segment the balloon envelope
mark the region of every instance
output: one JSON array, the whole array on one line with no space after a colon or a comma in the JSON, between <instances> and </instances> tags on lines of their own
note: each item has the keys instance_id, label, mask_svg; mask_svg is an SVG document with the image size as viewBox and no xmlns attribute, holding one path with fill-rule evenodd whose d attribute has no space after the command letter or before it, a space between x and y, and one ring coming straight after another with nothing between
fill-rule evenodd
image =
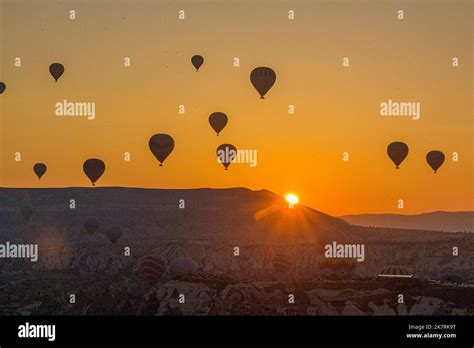
<instances>
[{"instance_id":1,"label":"balloon envelope","mask_svg":"<svg viewBox=\"0 0 474 348\"><path fill-rule=\"evenodd\" d=\"M6 84L4 82L0 82L0 94L1 94L5 91L6 87Z\"/></svg>"},{"instance_id":2,"label":"balloon envelope","mask_svg":"<svg viewBox=\"0 0 474 348\"><path fill-rule=\"evenodd\" d=\"M115 225L110 227L109 227L106 232L106 234L110 241L114 244L121 238L122 234L122 230L120 226Z\"/></svg>"},{"instance_id":3,"label":"balloon envelope","mask_svg":"<svg viewBox=\"0 0 474 348\"><path fill-rule=\"evenodd\" d=\"M161 167L165 159L170 155L174 148L174 142L173 138L169 135L165 134L155 134L150 138L149 143L149 147L151 151L160 163Z\"/></svg>"},{"instance_id":4,"label":"balloon envelope","mask_svg":"<svg viewBox=\"0 0 474 348\"><path fill-rule=\"evenodd\" d=\"M169 270L172 276L180 276L195 273L198 269L198 264L192 259L190 258L180 257L171 261L169 265Z\"/></svg>"},{"instance_id":5,"label":"balloon envelope","mask_svg":"<svg viewBox=\"0 0 474 348\"><path fill-rule=\"evenodd\" d=\"M84 227L89 234L94 234L98 229L100 224L98 219L96 217L90 216L88 218L87 216L83 223Z\"/></svg>"},{"instance_id":6,"label":"balloon envelope","mask_svg":"<svg viewBox=\"0 0 474 348\"><path fill-rule=\"evenodd\" d=\"M435 150L427 153L426 158L427 162L436 174L437 171L445 161L445 155L440 151Z\"/></svg>"},{"instance_id":7,"label":"balloon envelope","mask_svg":"<svg viewBox=\"0 0 474 348\"><path fill-rule=\"evenodd\" d=\"M387 149L387 153L389 157L393 162L398 170L399 166L402 162L407 156L409 151L408 147L405 143L401 142L393 142L388 145Z\"/></svg>"},{"instance_id":8,"label":"balloon envelope","mask_svg":"<svg viewBox=\"0 0 474 348\"><path fill-rule=\"evenodd\" d=\"M139 261L138 272L137 272L139 277L149 282L153 283L157 281L162 277L166 270L166 262L161 257L153 255L149 255L144 257Z\"/></svg>"},{"instance_id":9,"label":"balloon envelope","mask_svg":"<svg viewBox=\"0 0 474 348\"><path fill-rule=\"evenodd\" d=\"M56 82L57 82L59 78L63 75L64 71L64 67L62 64L58 63L54 63L50 65L49 70L50 74L52 75Z\"/></svg>"},{"instance_id":10,"label":"balloon envelope","mask_svg":"<svg viewBox=\"0 0 474 348\"><path fill-rule=\"evenodd\" d=\"M236 147L231 144L223 144L219 146L218 147L216 151L219 162L223 164L225 169L226 171L233 160L234 160L237 154L237 150Z\"/></svg>"},{"instance_id":11,"label":"balloon envelope","mask_svg":"<svg viewBox=\"0 0 474 348\"><path fill-rule=\"evenodd\" d=\"M47 170L47 166L43 163L36 163L33 168L33 169L35 173L38 177L38 179L42 179L41 178L45 173Z\"/></svg>"},{"instance_id":12,"label":"balloon envelope","mask_svg":"<svg viewBox=\"0 0 474 348\"><path fill-rule=\"evenodd\" d=\"M290 257L286 255L280 254L282 255L277 255L273 260L273 262L276 272L280 273L285 274L290 271L293 265L293 259Z\"/></svg>"},{"instance_id":13,"label":"balloon envelope","mask_svg":"<svg viewBox=\"0 0 474 348\"><path fill-rule=\"evenodd\" d=\"M105 171L105 164L102 160L93 158L86 160L83 165L83 169L86 175L91 181L93 186L95 186L95 182L100 178Z\"/></svg>"},{"instance_id":14,"label":"balloon envelope","mask_svg":"<svg viewBox=\"0 0 474 348\"><path fill-rule=\"evenodd\" d=\"M271 89L274 84L276 80L276 74L273 69L266 67L257 67L251 72L250 77L251 82L254 87L258 92L260 94L260 98L263 99L267 92Z\"/></svg>"},{"instance_id":15,"label":"balloon envelope","mask_svg":"<svg viewBox=\"0 0 474 348\"><path fill-rule=\"evenodd\" d=\"M217 134L218 135L223 130L226 125L228 121L228 119L227 115L221 112L213 112L209 117L209 122L211 126Z\"/></svg>"},{"instance_id":16,"label":"balloon envelope","mask_svg":"<svg viewBox=\"0 0 474 348\"><path fill-rule=\"evenodd\" d=\"M191 59L191 61L197 72L199 69L202 65L204 61L204 58L200 55L194 55Z\"/></svg>"}]
</instances>

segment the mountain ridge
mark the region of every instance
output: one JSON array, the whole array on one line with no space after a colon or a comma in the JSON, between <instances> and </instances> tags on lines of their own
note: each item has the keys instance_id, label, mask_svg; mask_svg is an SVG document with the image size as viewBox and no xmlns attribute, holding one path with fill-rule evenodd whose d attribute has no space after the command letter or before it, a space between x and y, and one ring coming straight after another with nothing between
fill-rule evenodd
<instances>
[{"instance_id":1,"label":"mountain ridge","mask_svg":"<svg viewBox=\"0 0 474 348\"><path fill-rule=\"evenodd\" d=\"M415 237L412 231L391 228L371 228L352 225L341 219L302 205L290 209L284 198L268 190L253 190L246 188L155 189L150 188L112 187L33 188L0 188L0 241L10 239L30 241L48 239L50 243L73 244L91 240L91 236L85 231L84 222L87 217L94 216L101 222L97 234L104 239L107 229L117 225L122 231L121 241L131 242L175 240L190 241L256 243L308 243L385 241L443 240L463 235L446 236L439 232L418 230Z\"/></svg>"},{"instance_id":2,"label":"mountain ridge","mask_svg":"<svg viewBox=\"0 0 474 348\"><path fill-rule=\"evenodd\" d=\"M357 214L343 215L338 217L349 223L355 225L367 227L377 227L396 228L420 230L431 230L449 232L473 232L474 218L474 211L433 211L424 213L412 214L396 214L392 213L370 214Z\"/></svg>"}]
</instances>

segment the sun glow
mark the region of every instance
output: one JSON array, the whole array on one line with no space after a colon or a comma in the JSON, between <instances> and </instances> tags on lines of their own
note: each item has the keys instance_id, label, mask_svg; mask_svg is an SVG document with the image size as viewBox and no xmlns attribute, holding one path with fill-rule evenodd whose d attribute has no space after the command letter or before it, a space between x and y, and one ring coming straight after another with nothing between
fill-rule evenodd
<instances>
[{"instance_id":1,"label":"sun glow","mask_svg":"<svg viewBox=\"0 0 474 348\"><path fill-rule=\"evenodd\" d=\"M289 207L292 208L297 204L299 200L297 196L295 194L291 193L290 193L285 196L286 201L289 203Z\"/></svg>"}]
</instances>

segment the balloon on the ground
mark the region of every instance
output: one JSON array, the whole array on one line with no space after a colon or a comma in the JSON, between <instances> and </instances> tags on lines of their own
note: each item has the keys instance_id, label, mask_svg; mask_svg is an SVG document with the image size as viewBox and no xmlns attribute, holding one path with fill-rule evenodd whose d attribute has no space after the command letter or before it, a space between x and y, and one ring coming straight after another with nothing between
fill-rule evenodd
<instances>
[{"instance_id":1,"label":"balloon on the ground","mask_svg":"<svg viewBox=\"0 0 474 348\"><path fill-rule=\"evenodd\" d=\"M149 147L151 151L156 158L160 162L160 166L162 166L165 159L170 155L174 148L175 143L173 139L170 135L164 134L154 134L149 140Z\"/></svg>"},{"instance_id":2,"label":"balloon on the ground","mask_svg":"<svg viewBox=\"0 0 474 348\"><path fill-rule=\"evenodd\" d=\"M440 151L434 150L427 153L426 158L427 162L436 174L437 171L445 161L445 155Z\"/></svg>"},{"instance_id":3,"label":"balloon on the ground","mask_svg":"<svg viewBox=\"0 0 474 348\"><path fill-rule=\"evenodd\" d=\"M2 94L6 89L6 84L4 82L0 82L0 94Z\"/></svg>"},{"instance_id":4,"label":"balloon on the ground","mask_svg":"<svg viewBox=\"0 0 474 348\"><path fill-rule=\"evenodd\" d=\"M102 176L105 171L105 164L102 160L94 158L93 158L86 160L83 165L83 169L86 175L91 181L92 185L95 186L96 181Z\"/></svg>"},{"instance_id":5,"label":"balloon on the ground","mask_svg":"<svg viewBox=\"0 0 474 348\"><path fill-rule=\"evenodd\" d=\"M39 180L40 180L43 175L44 175L47 170L47 166L43 163L36 163L33 167L33 169Z\"/></svg>"},{"instance_id":6,"label":"balloon on the ground","mask_svg":"<svg viewBox=\"0 0 474 348\"><path fill-rule=\"evenodd\" d=\"M231 144L223 144L219 145L216 151L219 162L223 164L225 170L228 170L229 165L230 165L235 158L237 154L237 150L235 146Z\"/></svg>"},{"instance_id":7,"label":"balloon on the ground","mask_svg":"<svg viewBox=\"0 0 474 348\"><path fill-rule=\"evenodd\" d=\"M251 72L250 77L251 82L254 87L260 95L260 99L264 99L264 97L274 84L276 80L276 74L272 68L266 67L257 67Z\"/></svg>"},{"instance_id":8,"label":"balloon on the ground","mask_svg":"<svg viewBox=\"0 0 474 348\"><path fill-rule=\"evenodd\" d=\"M293 266L294 261L290 256L283 254L279 254L274 257L273 262L275 269L276 272L282 274L286 274L290 271Z\"/></svg>"},{"instance_id":9,"label":"balloon on the ground","mask_svg":"<svg viewBox=\"0 0 474 348\"><path fill-rule=\"evenodd\" d=\"M93 234L97 231L100 225L99 221L96 217L92 216L91 216L84 218L84 224L83 222L84 227L88 233L92 235Z\"/></svg>"},{"instance_id":10,"label":"balloon on the ground","mask_svg":"<svg viewBox=\"0 0 474 348\"><path fill-rule=\"evenodd\" d=\"M191 59L191 61L193 65L197 72L204 62L204 58L200 55L194 55Z\"/></svg>"},{"instance_id":11,"label":"balloon on the ground","mask_svg":"<svg viewBox=\"0 0 474 348\"><path fill-rule=\"evenodd\" d=\"M209 122L211 126L216 133L218 135L224 128L228 122L228 118L227 115L221 112L213 112L209 117Z\"/></svg>"},{"instance_id":12,"label":"balloon on the ground","mask_svg":"<svg viewBox=\"0 0 474 348\"><path fill-rule=\"evenodd\" d=\"M180 276L194 273L198 270L198 266L196 262L192 259L183 257L179 257L171 261L169 265L169 270L171 275L176 276Z\"/></svg>"},{"instance_id":13,"label":"balloon on the ground","mask_svg":"<svg viewBox=\"0 0 474 348\"><path fill-rule=\"evenodd\" d=\"M162 277L166 270L166 261L161 258L161 257L153 255L147 255L142 258L139 262L138 269L137 273L139 277L151 283L155 283Z\"/></svg>"},{"instance_id":14,"label":"balloon on the ground","mask_svg":"<svg viewBox=\"0 0 474 348\"><path fill-rule=\"evenodd\" d=\"M65 70L63 65L59 63L54 63L50 65L49 70L50 74L52 75L55 80L55 82L57 82L59 78L63 75L64 71Z\"/></svg>"},{"instance_id":15,"label":"balloon on the ground","mask_svg":"<svg viewBox=\"0 0 474 348\"><path fill-rule=\"evenodd\" d=\"M388 145L387 149L387 153L389 157L393 162L396 166L396 169L399 169L399 166L407 156L409 151L408 147L405 143L401 142L393 142Z\"/></svg>"}]
</instances>

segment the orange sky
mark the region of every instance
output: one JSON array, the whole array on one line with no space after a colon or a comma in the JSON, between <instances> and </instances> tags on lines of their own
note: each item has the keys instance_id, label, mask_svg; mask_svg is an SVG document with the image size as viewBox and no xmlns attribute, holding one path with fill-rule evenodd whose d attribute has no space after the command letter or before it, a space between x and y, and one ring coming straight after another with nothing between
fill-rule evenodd
<instances>
[{"instance_id":1,"label":"orange sky","mask_svg":"<svg viewBox=\"0 0 474 348\"><path fill-rule=\"evenodd\" d=\"M378 212L411 213L438 210L473 210L473 30L473 3L469 1L372 2L340 1L66 1L24 1L0 0L0 79L7 84L7 90L0 96L1 124L0 160L1 187L42 187L91 186L81 169L86 158L99 157L108 167L97 185L169 188L234 187L265 188L280 194L293 190L304 204L333 215ZM232 164L227 172L216 162L215 151L220 143L230 143L241 149L257 149L258 165L253 169L245 164ZM379 116L379 104L388 100L421 102L421 119L416 121L403 117L388 118ZM54 104L63 100L96 102L96 119L56 117ZM249 82L250 71L257 66L269 66L277 72L277 83L262 101ZM176 142L174 151L161 167L148 149L148 140L154 133L169 133ZM397 171L386 155L387 143L400 140L408 144L411 152ZM426 153L432 149L442 150L448 159L435 176L424 160ZM216 111L226 112L230 121L220 136L216 137L208 123L209 114ZM62 62L67 71L55 84L47 69L52 62ZM31 169L35 162L47 163L48 171L39 182ZM206 62L197 74L189 61L193 54L203 54ZM122 63L125 56L131 57L132 66L126 69ZM459 57L460 66L454 69L450 63L453 56ZM74 22L68 18L70 8L78 11ZM398 8L406 11L402 22L396 18ZM133 160L124 163L122 154L128 150ZM295 10L296 20L288 21L288 9ZM350 57L350 68L342 68L342 59ZM14 57L22 57L21 69L14 66ZM186 20L178 20L179 9L186 10ZM296 114L288 115L288 104L295 104ZM406 208L397 210L397 201L404 198ZM233 67L233 57L240 57L241 67ZM351 155L349 163L341 160L345 150ZM450 159L453 151L459 152L459 163ZM17 150L22 154L22 162L13 161ZM178 114L179 104L185 104L186 114Z\"/></svg>"}]
</instances>

